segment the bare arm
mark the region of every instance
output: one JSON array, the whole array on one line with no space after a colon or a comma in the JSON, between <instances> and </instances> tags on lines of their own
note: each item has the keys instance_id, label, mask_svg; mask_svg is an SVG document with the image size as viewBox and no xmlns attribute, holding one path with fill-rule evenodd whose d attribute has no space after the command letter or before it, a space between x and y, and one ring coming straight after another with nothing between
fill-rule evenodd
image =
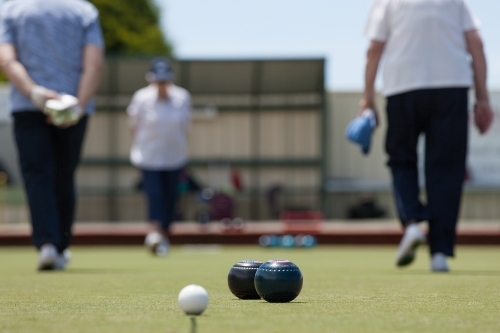
<instances>
[{"instance_id":1,"label":"bare arm","mask_svg":"<svg viewBox=\"0 0 500 333\"><path fill-rule=\"evenodd\" d=\"M29 96L33 87L37 84L30 78L25 68L17 59L17 54L14 45L10 44L0 44L0 67L11 83L15 85L21 92L27 96Z\"/></svg>"},{"instance_id":2,"label":"bare arm","mask_svg":"<svg viewBox=\"0 0 500 333\"><path fill-rule=\"evenodd\" d=\"M137 92L136 94L134 94L130 103L128 107L127 106L128 123L130 132L133 138L135 137L136 131L138 124L140 116L140 106L138 102L137 96Z\"/></svg>"},{"instance_id":3,"label":"bare arm","mask_svg":"<svg viewBox=\"0 0 500 333\"><path fill-rule=\"evenodd\" d=\"M89 101L98 89L101 73L104 63L103 48L93 45L88 45L84 47L83 56L83 71L80 79L77 97L82 108L85 108Z\"/></svg>"},{"instance_id":4,"label":"bare arm","mask_svg":"<svg viewBox=\"0 0 500 333\"><path fill-rule=\"evenodd\" d=\"M17 59L17 53L13 44L0 44L0 68L14 86L25 95L33 100L33 92L37 86L36 84L29 75L26 69ZM57 92L46 89L36 91L41 95L37 96L42 100L38 103L34 103L38 108L43 107L45 100L52 98L58 98Z\"/></svg>"},{"instance_id":5,"label":"bare arm","mask_svg":"<svg viewBox=\"0 0 500 333\"><path fill-rule=\"evenodd\" d=\"M482 40L477 30L473 30L465 33L468 49L469 52L472 58L472 65L474 73L474 78L476 98L477 101L489 101L488 92L486 87L487 71L487 67L486 60L484 52L484 48Z\"/></svg>"},{"instance_id":6,"label":"bare arm","mask_svg":"<svg viewBox=\"0 0 500 333\"><path fill-rule=\"evenodd\" d=\"M490 126L493 120L493 112L491 107L486 83L487 79L487 64L482 40L477 30L473 30L465 33L468 50L472 58L472 64L474 75L475 93L476 97L475 114L475 122L476 126L482 134L486 133Z\"/></svg>"},{"instance_id":7,"label":"bare arm","mask_svg":"<svg viewBox=\"0 0 500 333\"><path fill-rule=\"evenodd\" d=\"M365 72L365 84L363 101L361 103L361 108L363 109L370 108L374 110L376 115L377 121L378 124L378 114L376 109L375 100L375 82L379 65L385 46L385 42L373 40L370 43L367 53Z\"/></svg>"}]
</instances>

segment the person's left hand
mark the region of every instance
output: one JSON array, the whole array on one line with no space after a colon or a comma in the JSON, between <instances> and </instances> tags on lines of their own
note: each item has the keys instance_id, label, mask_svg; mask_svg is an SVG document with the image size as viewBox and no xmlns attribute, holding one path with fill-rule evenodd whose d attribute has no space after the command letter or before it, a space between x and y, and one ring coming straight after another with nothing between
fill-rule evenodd
<instances>
[{"instance_id":1,"label":"person's left hand","mask_svg":"<svg viewBox=\"0 0 500 333\"><path fill-rule=\"evenodd\" d=\"M475 125L481 134L485 134L489 129L492 123L494 118L494 114L489 101L478 101L474 108L474 121Z\"/></svg>"},{"instance_id":2,"label":"person's left hand","mask_svg":"<svg viewBox=\"0 0 500 333\"><path fill-rule=\"evenodd\" d=\"M51 90L39 85L35 85L32 89L30 93L29 97L31 101L39 110L43 111L45 106L46 101L50 99L59 99L60 95L55 91Z\"/></svg>"}]
</instances>

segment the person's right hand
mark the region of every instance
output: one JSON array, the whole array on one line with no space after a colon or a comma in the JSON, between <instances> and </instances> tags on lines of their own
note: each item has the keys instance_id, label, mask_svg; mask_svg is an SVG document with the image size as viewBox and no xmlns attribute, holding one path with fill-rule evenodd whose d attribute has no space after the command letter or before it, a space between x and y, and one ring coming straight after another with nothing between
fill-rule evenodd
<instances>
[{"instance_id":1,"label":"person's right hand","mask_svg":"<svg viewBox=\"0 0 500 333\"><path fill-rule=\"evenodd\" d=\"M60 98L59 94L55 91L46 88L42 86L37 85L32 88L30 95L30 99L33 104L40 110L43 111L45 107L45 102L50 99L58 99Z\"/></svg>"},{"instance_id":2,"label":"person's right hand","mask_svg":"<svg viewBox=\"0 0 500 333\"><path fill-rule=\"evenodd\" d=\"M376 106L375 101L371 99L364 99L359 102L360 108L359 114L357 115L361 115L365 110L369 109L373 110L375 116L376 126L377 128L379 125L379 115L378 110Z\"/></svg>"},{"instance_id":3,"label":"person's right hand","mask_svg":"<svg viewBox=\"0 0 500 333\"><path fill-rule=\"evenodd\" d=\"M474 121L475 125L481 134L485 134L488 130L493 122L494 114L489 101L478 101L474 108Z\"/></svg>"}]
</instances>

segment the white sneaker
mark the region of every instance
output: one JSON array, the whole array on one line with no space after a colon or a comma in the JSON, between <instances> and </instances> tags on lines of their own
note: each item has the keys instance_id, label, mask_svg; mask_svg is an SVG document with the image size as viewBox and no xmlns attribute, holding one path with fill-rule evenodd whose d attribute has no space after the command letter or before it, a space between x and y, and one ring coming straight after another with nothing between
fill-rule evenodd
<instances>
[{"instance_id":1,"label":"white sneaker","mask_svg":"<svg viewBox=\"0 0 500 333\"><path fill-rule=\"evenodd\" d=\"M447 262L447 258L445 254L441 253L436 253L432 256L431 263L431 271L434 272L448 272L449 268Z\"/></svg>"},{"instance_id":2,"label":"white sneaker","mask_svg":"<svg viewBox=\"0 0 500 333\"><path fill-rule=\"evenodd\" d=\"M147 234L144 244L153 254L160 256L164 256L169 252L170 246L168 239L164 237L161 233L157 232L151 232Z\"/></svg>"},{"instance_id":3,"label":"white sneaker","mask_svg":"<svg viewBox=\"0 0 500 333\"><path fill-rule=\"evenodd\" d=\"M45 270L54 270L56 266L56 262L57 260L58 254L57 250L53 244L46 244L41 247L39 254L39 258L38 265L37 269L40 271Z\"/></svg>"},{"instance_id":4,"label":"white sneaker","mask_svg":"<svg viewBox=\"0 0 500 333\"><path fill-rule=\"evenodd\" d=\"M58 254L56 259L55 268L57 270L64 270L69 263L72 257L71 251L69 249L65 249L62 254Z\"/></svg>"},{"instance_id":5,"label":"white sneaker","mask_svg":"<svg viewBox=\"0 0 500 333\"><path fill-rule=\"evenodd\" d=\"M410 224L406 229L402 239L399 245L398 251L396 257L396 265L400 267L408 265L413 262L414 258L415 258L416 250L420 245L426 241L426 237L419 227L415 224Z\"/></svg>"}]
</instances>

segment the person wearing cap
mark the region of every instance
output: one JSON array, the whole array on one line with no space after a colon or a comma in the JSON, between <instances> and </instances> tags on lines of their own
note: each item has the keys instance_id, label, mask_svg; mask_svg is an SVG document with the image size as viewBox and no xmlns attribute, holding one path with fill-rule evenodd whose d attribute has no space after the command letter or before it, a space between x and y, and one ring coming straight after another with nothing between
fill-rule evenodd
<instances>
[{"instance_id":1,"label":"person wearing cap","mask_svg":"<svg viewBox=\"0 0 500 333\"><path fill-rule=\"evenodd\" d=\"M438 272L449 271L447 257L453 257L456 237L456 228L466 170L468 127L468 90L473 85L475 90L474 122L480 133L484 134L492 124L493 115L486 85L487 69L482 40L478 31L480 24L471 11L466 0L374 0L366 27L366 36L371 39L367 54L364 97L361 103L362 110L368 108L376 110L374 84L381 56L385 58L383 94L387 97L387 114L388 126L386 138L386 149L398 214L405 229L396 257L396 266L405 267L414 261L416 248L427 239L417 223L426 220L429 226L428 239L431 258L431 271ZM425 179L427 203L421 202L417 166L417 141L420 134L425 135Z\"/></svg>"},{"instance_id":2,"label":"person wearing cap","mask_svg":"<svg viewBox=\"0 0 500 333\"><path fill-rule=\"evenodd\" d=\"M188 147L187 136L190 124L191 98L189 92L173 83L174 74L169 60L164 58L156 58L151 61L150 71L145 76L150 85L139 90L134 94L131 102L127 109L129 123L133 136L133 142L130 154L131 163L141 170L144 190L147 198L149 220L151 224L151 230L146 237L145 244L154 254L163 255L167 253L169 249L168 235L170 225L174 217L175 204L178 196L178 185L181 172L188 160Z\"/></svg>"},{"instance_id":3,"label":"person wearing cap","mask_svg":"<svg viewBox=\"0 0 500 333\"><path fill-rule=\"evenodd\" d=\"M11 83L9 108L14 119L14 133L22 175L29 205L33 243L39 251L38 270L64 269L69 260L69 249L76 202L74 176L78 163L88 117L94 110L93 96L97 90L104 61L103 51L104 45L97 9L90 2L79 0L26 0L22 1L6 1L2 6L0 16L0 67ZM63 100L64 94L76 96L73 106L75 118L70 122L55 122L54 118L43 113L46 100Z\"/></svg>"}]
</instances>

